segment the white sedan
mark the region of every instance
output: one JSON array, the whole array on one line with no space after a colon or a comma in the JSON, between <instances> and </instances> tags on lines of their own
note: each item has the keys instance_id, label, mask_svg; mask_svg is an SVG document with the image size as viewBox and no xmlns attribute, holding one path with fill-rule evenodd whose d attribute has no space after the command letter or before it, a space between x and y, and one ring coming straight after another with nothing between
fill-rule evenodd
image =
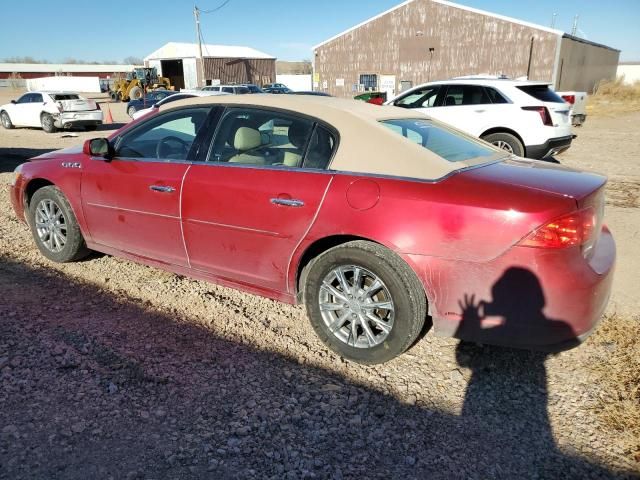
<instances>
[{"instance_id":1,"label":"white sedan","mask_svg":"<svg viewBox=\"0 0 640 480\"><path fill-rule=\"evenodd\" d=\"M103 113L95 101L87 99L73 92L60 92L36 91L26 93L16 100L12 100L10 103L0 106L0 121L5 129L10 129L16 127L41 127L45 132L53 133L60 129L71 127L81 126L89 130L94 130L103 123Z\"/></svg>"}]
</instances>

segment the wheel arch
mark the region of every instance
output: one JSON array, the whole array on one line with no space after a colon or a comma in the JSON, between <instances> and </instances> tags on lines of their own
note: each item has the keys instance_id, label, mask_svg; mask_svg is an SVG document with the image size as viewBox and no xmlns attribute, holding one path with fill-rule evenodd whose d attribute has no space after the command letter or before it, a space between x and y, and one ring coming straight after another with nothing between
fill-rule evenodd
<instances>
[{"instance_id":1,"label":"wheel arch","mask_svg":"<svg viewBox=\"0 0 640 480\"><path fill-rule=\"evenodd\" d=\"M429 290L423 281L422 276L418 274L416 266L405 256L401 255L394 249L385 244L370 238L351 234L337 234L323 237L314 241L306 247L304 251L298 260L295 270L295 276L293 284L295 300L300 304L303 303L303 296L304 290L302 284L305 272L305 268L309 266L313 259L318 257L325 252L334 247L354 241L367 241L384 247L405 262L414 273L422 287L428 306L431 301Z\"/></svg>"},{"instance_id":2,"label":"wheel arch","mask_svg":"<svg viewBox=\"0 0 640 480\"><path fill-rule=\"evenodd\" d=\"M24 194L23 201L27 210L29 207L30 201L34 193L40 189L47 186L56 186L54 182L44 178L32 178L27 184L24 189Z\"/></svg>"}]
</instances>

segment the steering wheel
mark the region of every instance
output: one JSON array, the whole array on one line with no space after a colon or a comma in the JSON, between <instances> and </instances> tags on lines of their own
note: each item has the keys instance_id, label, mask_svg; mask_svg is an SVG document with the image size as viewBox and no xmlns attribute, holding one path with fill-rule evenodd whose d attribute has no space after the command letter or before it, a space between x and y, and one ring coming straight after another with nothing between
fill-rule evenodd
<instances>
[{"instance_id":1,"label":"steering wheel","mask_svg":"<svg viewBox=\"0 0 640 480\"><path fill-rule=\"evenodd\" d=\"M160 159L167 158L168 153L173 153L173 149L170 144L171 142L179 144L180 147L183 151L185 159L191 147L190 143L178 137L174 136L168 136L161 139L158 143L156 149L156 158Z\"/></svg>"}]
</instances>

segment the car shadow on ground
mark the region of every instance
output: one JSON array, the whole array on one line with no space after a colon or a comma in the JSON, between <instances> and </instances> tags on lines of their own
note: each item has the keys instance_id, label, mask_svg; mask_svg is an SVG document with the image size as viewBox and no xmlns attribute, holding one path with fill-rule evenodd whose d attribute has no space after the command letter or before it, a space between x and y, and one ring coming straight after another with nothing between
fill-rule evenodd
<instances>
[{"instance_id":1,"label":"car shadow on ground","mask_svg":"<svg viewBox=\"0 0 640 480\"><path fill-rule=\"evenodd\" d=\"M424 405L407 405L375 389L275 352L258 350L239 339L234 342L187 318L162 313L122 292L117 296L95 285L81 282L53 269L27 266L0 255L0 330L0 381L4 387L0 391L0 465L7 478L378 478L434 479L469 478L604 478L632 476L607 469L594 461L557 450L547 418L544 370L538 367L544 359L527 352L495 349L482 367L474 367L472 409L467 400L461 416ZM477 348L458 353L461 363L481 362L484 351Z\"/></svg>"},{"instance_id":2,"label":"car shadow on ground","mask_svg":"<svg viewBox=\"0 0 640 480\"><path fill-rule=\"evenodd\" d=\"M51 149L13 148L0 148L0 173L4 173L13 172L16 167L21 164L26 162L29 159L52 151L56 149Z\"/></svg>"}]
</instances>

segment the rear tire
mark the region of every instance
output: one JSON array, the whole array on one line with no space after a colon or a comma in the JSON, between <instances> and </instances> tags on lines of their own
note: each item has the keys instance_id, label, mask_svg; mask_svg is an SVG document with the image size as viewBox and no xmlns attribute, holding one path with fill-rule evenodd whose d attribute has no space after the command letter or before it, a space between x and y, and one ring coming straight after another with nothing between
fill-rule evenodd
<instances>
[{"instance_id":1,"label":"rear tire","mask_svg":"<svg viewBox=\"0 0 640 480\"><path fill-rule=\"evenodd\" d=\"M13 129L14 127L8 114L5 110L0 115L0 120L2 124L2 126L6 129Z\"/></svg>"},{"instance_id":2,"label":"rear tire","mask_svg":"<svg viewBox=\"0 0 640 480\"><path fill-rule=\"evenodd\" d=\"M508 152L520 157L524 157L524 147L518 138L511 134L507 133L495 133L483 136L482 139Z\"/></svg>"},{"instance_id":3,"label":"rear tire","mask_svg":"<svg viewBox=\"0 0 640 480\"><path fill-rule=\"evenodd\" d=\"M365 241L354 241L332 248L310 262L304 270L301 281L304 291L304 299L311 324L321 341L331 349L346 359L363 364L376 364L386 362L405 352L414 342L423 329L427 313L425 292L418 278L409 266L392 252L377 244Z\"/></svg>"},{"instance_id":4,"label":"rear tire","mask_svg":"<svg viewBox=\"0 0 640 480\"><path fill-rule=\"evenodd\" d=\"M81 233L77 220L69 203L63 193L56 186L46 186L36 191L31 198L29 205L29 214L28 218L34 240L41 253L48 259L58 263L64 263L79 260L87 256L90 252Z\"/></svg>"},{"instance_id":5,"label":"rear tire","mask_svg":"<svg viewBox=\"0 0 640 480\"><path fill-rule=\"evenodd\" d=\"M57 128L54 123L54 120L51 114L47 113L42 113L41 116L41 122L42 128L45 132L49 133L53 133L57 132Z\"/></svg>"}]
</instances>

